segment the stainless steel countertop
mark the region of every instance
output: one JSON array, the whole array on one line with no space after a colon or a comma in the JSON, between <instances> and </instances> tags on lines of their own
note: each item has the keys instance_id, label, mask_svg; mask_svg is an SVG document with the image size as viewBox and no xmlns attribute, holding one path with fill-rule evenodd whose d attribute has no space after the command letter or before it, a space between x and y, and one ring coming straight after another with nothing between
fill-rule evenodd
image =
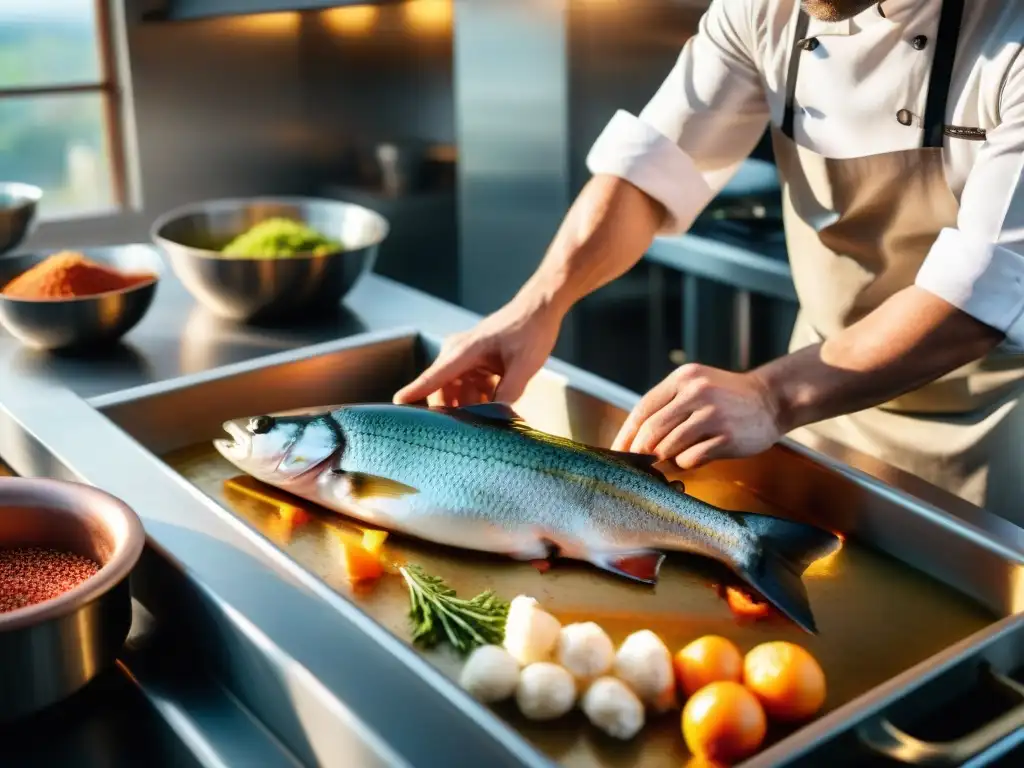
<instances>
[{"instance_id":1,"label":"stainless steel countertop","mask_svg":"<svg viewBox=\"0 0 1024 768\"><path fill-rule=\"evenodd\" d=\"M429 345L476 322L475 315L375 275L360 282L334 317L304 328L257 329L214 320L200 310L172 276L163 276L151 313L127 336L120 351L100 359L57 358L26 351L4 334L0 341L0 455L18 474L84 480L115 494L138 511L160 556L191 584L210 616L196 614L192 630L210 644L229 645L243 635L256 645L273 649L278 699L283 685L297 707L303 704L302 691L342 703L401 690L401 696L365 708L368 714L349 712L347 721L358 738L306 729L299 735L309 744L305 762L313 755L342 754L354 764L401 765L412 755L432 754L437 764L452 764L468 750L499 764L537 764L520 753L516 736L502 723L490 720L485 740L473 725L486 717L451 682L332 591L230 515L213 516L169 470L96 409L127 389L158 390L172 378L200 379L224 365L239 368L269 354L285 357L299 349L367 333L420 332ZM861 455L822 444L821 461L878 476L967 521L976 535L1024 552L1023 532L988 514ZM629 409L638 395L554 360L548 368L616 406ZM416 710L417 728L392 713L403 706L402 696L431 703ZM344 647L348 658L360 658L359 669L336 663L338 646ZM436 739L440 726L445 729L445 740Z\"/></svg>"}]
</instances>

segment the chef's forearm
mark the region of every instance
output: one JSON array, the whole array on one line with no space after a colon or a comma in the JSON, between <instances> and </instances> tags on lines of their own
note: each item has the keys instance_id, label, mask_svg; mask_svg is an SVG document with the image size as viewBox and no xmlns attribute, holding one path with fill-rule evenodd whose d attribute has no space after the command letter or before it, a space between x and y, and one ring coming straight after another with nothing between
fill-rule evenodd
<instances>
[{"instance_id":1,"label":"chef's forearm","mask_svg":"<svg viewBox=\"0 0 1024 768\"><path fill-rule=\"evenodd\" d=\"M921 288L911 287L898 293L862 320L825 342L800 350L761 367L755 373L764 383L778 409L778 421L783 431L878 405L918 387L983 356L1002 340L1002 334Z\"/></svg>"},{"instance_id":2,"label":"chef's forearm","mask_svg":"<svg viewBox=\"0 0 1024 768\"><path fill-rule=\"evenodd\" d=\"M665 217L664 207L631 184L614 176L596 175L588 182L571 207L550 246L539 268L520 291L520 295L533 304L542 303L564 313L577 301L625 273L640 260L652 241Z\"/></svg>"}]
</instances>

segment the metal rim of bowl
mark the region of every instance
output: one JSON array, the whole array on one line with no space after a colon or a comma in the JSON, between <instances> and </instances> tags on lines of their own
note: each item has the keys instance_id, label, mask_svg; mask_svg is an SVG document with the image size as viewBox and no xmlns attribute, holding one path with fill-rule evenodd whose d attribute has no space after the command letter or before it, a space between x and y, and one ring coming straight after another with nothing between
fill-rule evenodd
<instances>
[{"instance_id":1,"label":"metal rim of bowl","mask_svg":"<svg viewBox=\"0 0 1024 768\"><path fill-rule=\"evenodd\" d=\"M3 210L16 210L30 206L39 203L43 195L43 191L40 187L30 184L22 182L12 182L0 181L0 191L4 191L18 197L13 204L8 206L3 206Z\"/></svg>"},{"instance_id":2,"label":"metal rim of bowl","mask_svg":"<svg viewBox=\"0 0 1024 768\"><path fill-rule=\"evenodd\" d=\"M177 242L161 235L159 231L169 223L179 218L206 211L231 210L239 207L262 204L271 205L297 205L315 203L334 204L361 209L377 220L381 228L379 238L374 242L361 245L356 248L349 248L318 254L311 251L297 252L286 257L289 261L318 259L353 252L378 245L386 239L390 231L390 226L386 218L377 212L360 204L324 198L301 196L260 196L258 197L226 198L195 202L179 206L157 217L150 229L151 239L163 248L163 244L167 243L180 248L188 248L196 258L211 259L226 261L259 262L274 261L274 257L258 257L234 255Z\"/></svg>"},{"instance_id":3,"label":"metal rim of bowl","mask_svg":"<svg viewBox=\"0 0 1024 768\"><path fill-rule=\"evenodd\" d=\"M116 510L127 527L123 547L93 575L56 597L28 606L0 614L0 632L16 630L61 617L100 597L128 577L140 558L146 542L145 530L139 516L126 504L112 495L95 487L81 483L39 478L25 478L13 477L0 480L7 487L21 488L27 494L40 489L52 498L75 504L72 494L93 498L97 503ZM22 502L24 506L46 508L46 504L30 504ZM5 502L0 502L1 510Z\"/></svg>"}]
</instances>

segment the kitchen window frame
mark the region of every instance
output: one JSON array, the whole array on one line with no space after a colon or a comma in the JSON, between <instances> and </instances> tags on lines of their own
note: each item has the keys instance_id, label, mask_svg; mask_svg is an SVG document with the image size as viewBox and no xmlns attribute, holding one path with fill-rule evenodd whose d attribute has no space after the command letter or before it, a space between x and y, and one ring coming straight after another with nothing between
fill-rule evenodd
<instances>
[{"instance_id":1,"label":"kitchen window frame","mask_svg":"<svg viewBox=\"0 0 1024 768\"><path fill-rule=\"evenodd\" d=\"M108 215L114 215L124 211L129 207L130 197L125 129L124 124L124 94L119 75L116 57L116 45L114 37L114 22L109 0L93 0L97 52L99 59L99 79L93 82L75 83L58 83L28 86L0 87L0 100L15 98L27 98L52 95L99 94L102 100L104 137L109 150L108 167L113 189L113 206L108 209L78 213L72 212L49 220L59 220Z\"/></svg>"}]
</instances>

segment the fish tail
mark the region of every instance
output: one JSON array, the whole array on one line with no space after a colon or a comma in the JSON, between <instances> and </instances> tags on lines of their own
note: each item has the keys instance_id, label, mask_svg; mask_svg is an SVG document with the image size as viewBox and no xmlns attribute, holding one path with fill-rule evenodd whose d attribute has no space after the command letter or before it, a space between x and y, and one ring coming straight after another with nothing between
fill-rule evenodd
<instances>
[{"instance_id":1,"label":"fish tail","mask_svg":"<svg viewBox=\"0 0 1024 768\"><path fill-rule=\"evenodd\" d=\"M815 526L766 515L733 513L741 522L757 536L761 545L758 556L745 566L737 568L739 574L780 611L808 632L816 635L817 629L802 576L809 564L837 550L841 541L835 534Z\"/></svg>"}]
</instances>

